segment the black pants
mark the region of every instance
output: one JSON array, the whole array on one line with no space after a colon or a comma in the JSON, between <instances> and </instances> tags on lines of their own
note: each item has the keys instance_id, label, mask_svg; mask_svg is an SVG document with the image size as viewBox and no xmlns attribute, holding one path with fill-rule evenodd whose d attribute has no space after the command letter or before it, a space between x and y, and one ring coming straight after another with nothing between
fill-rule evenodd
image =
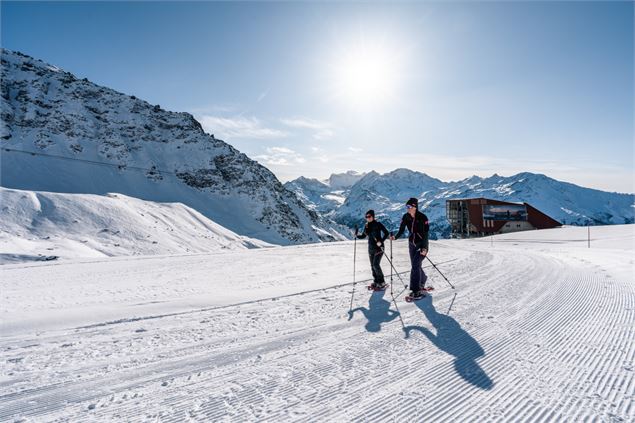
<instances>
[{"instance_id":1,"label":"black pants","mask_svg":"<svg viewBox=\"0 0 635 423\"><path fill-rule=\"evenodd\" d=\"M380 262L383 256L383 252L380 250L374 251L369 249L369 256L372 272L374 283L381 284L385 283L384 276L383 272L380 265Z\"/></svg>"},{"instance_id":2,"label":"black pants","mask_svg":"<svg viewBox=\"0 0 635 423\"><path fill-rule=\"evenodd\" d=\"M422 263L425 257L420 254L420 250L415 247L410 241L409 244L409 251L411 263L410 284L410 289L415 292L420 290L424 287L427 280L427 276L422 268Z\"/></svg>"}]
</instances>

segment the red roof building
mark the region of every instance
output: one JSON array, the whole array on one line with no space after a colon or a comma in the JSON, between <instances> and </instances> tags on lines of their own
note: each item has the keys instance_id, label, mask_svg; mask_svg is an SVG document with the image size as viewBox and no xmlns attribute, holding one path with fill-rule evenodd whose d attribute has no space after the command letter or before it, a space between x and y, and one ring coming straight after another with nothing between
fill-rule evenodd
<instances>
[{"instance_id":1,"label":"red roof building","mask_svg":"<svg viewBox=\"0 0 635 423\"><path fill-rule=\"evenodd\" d=\"M562 224L527 203L517 203L481 198L469 198L465 199L454 199L446 201L446 216L451 226L451 236L465 238L536 229L544 229L562 226Z\"/></svg>"}]
</instances>

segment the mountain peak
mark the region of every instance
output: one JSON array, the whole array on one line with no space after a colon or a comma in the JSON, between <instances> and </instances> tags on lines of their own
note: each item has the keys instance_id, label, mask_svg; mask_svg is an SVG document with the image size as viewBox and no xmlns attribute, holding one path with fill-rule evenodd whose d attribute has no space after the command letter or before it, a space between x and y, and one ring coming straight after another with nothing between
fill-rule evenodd
<instances>
[{"instance_id":1,"label":"mountain peak","mask_svg":"<svg viewBox=\"0 0 635 423\"><path fill-rule=\"evenodd\" d=\"M418 173L420 173L406 168L397 168L385 174L386 175L399 177L400 176L408 176L413 175Z\"/></svg>"},{"instance_id":2,"label":"mountain peak","mask_svg":"<svg viewBox=\"0 0 635 423\"><path fill-rule=\"evenodd\" d=\"M364 177L365 173L361 173L353 170L350 170L343 173L335 173L331 174L329 178L325 182L325 184L336 190L347 189L351 187L357 182Z\"/></svg>"}]
</instances>

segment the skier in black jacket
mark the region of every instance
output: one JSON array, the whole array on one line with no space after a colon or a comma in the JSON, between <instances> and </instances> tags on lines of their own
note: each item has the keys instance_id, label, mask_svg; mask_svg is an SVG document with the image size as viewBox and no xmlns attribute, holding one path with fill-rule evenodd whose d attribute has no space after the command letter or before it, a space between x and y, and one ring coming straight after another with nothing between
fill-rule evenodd
<instances>
[{"instance_id":1,"label":"skier in black jacket","mask_svg":"<svg viewBox=\"0 0 635 423\"><path fill-rule=\"evenodd\" d=\"M375 214L373 209L366 211L365 217L367 222L362 233L358 234L357 228L355 234L358 239L362 239L368 237L368 252L374 281L371 285L371 289L384 289L386 284L384 279L384 275L380 266L380 262L383 256L383 250L384 242L390 234L383 224L375 220Z\"/></svg>"},{"instance_id":2,"label":"skier in black jacket","mask_svg":"<svg viewBox=\"0 0 635 423\"><path fill-rule=\"evenodd\" d=\"M410 284L411 293L410 297L414 299L418 299L425 296L424 287L427 280L427 276L422 268L422 263L428 252L428 240L429 224L427 216L417 210L419 201L415 198L410 198L406 204L407 212L403 215L400 227L398 232L395 236L391 236L392 240L401 238L407 226L410 233L408 245L411 263Z\"/></svg>"}]
</instances>

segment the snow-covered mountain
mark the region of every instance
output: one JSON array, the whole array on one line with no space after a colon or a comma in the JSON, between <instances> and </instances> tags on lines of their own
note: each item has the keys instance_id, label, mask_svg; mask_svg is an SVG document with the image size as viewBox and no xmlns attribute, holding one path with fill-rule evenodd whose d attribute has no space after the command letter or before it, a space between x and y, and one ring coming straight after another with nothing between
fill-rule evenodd
<instances>
[{"instance_id":1,"label":"snow-covered mountain","mask_svg":"<svg viewBox=\"0 0 635 423\"><path fill-rule=\"evenodd\" d=\"M576 225L597 225L634 223L635 196L631 194L610 193L555 180L544 175L526 172L508 177L496 175L486 178L475 176L459 181L445 182L422 173L404 169L398 169L385 174L370 172L351 187L340 204L329 203L322 200L330 194L329 187L324 186L318 198L305 194L314 186L313 181L300 178L287 185L307 202L338 222L350 226L363 223L362 217L366 210L373 208L389 229L396 230L403 214L405 201L410 197L417 197L431 221L432 237L448 237L450 229L445 216L445 201L452 198L483 197L514 202L527 202L563 224Z\"/></svg>"},{"instance_id":2,"label":"snow-covered mountain","mask_svg":"<svg viewBox=\"0 0 635 423\"><path fill-rule=\"evenodd\" d=\"M324 182L333 190L346 190L350 189L353 185L365 176L365 173L360 173L356 171L351 170L346 172L337 174L331 174L329 178Z\"/></svg>"},{"instance_id":3,"label":"snow-covered mountain","mask_svg":"<svg viewBox=\"0 0 635 423\"><path fill-rule=\"evenodd\" d=\"M347 194L342 190L334 190L324 182L313 178L300 177L284 184L285 188L292 191L297 195L301 202L311 209L325 215L330 211L336 208L344 202Z\"/></svg>"},{"instance_id":4,"label":"snow-covered mountain","mask_svg":"<svg viewBox=\"0 0 635 423\"><path fill-rule=\"evenodd\" d=\"M344 173L333 174L327 179L322 181L314 178L307 178L302 176L284 184L284 187L294 192L304 204L312 210L316 211L327 217L329 213L343 204L349 194L351 187L363 178L367 174L354 171L348 171Z\"/></svg>"},{"instance_id":5,"label":"snow-covered mountain","mask_svg":"<svg viewBox=\"0 0 635 423\"><path fill-rule=\"evenodd\" d=\"M388 214L395 211L403 214L403 205L407 199L414 196L419 197L424 197L430 193L434 192L443 186L443 182L422 173L404 169L397 169L383 175L373 171L368 174L352 187L346 200L335 214L339 219L348 220L348 216L355 219L360 217L369 209L373 209L377 212Z\"/></svg>"},{"instance_id":6,"label":"snow-covered mountain","mask_svg":"<svg viewBox=\"0 0 635 423\"><path fill-rule=\"evenodd\" d=\"M141 199L162 202L180 202L198 211L211 220L239 234L277 244L293 244L342 239L341 231L346 230L306 207L267 169L226 143L203 131L202 127L190 114L166 111L159 106L76 77L56 67L22 54L3 49L1 53L2 73L0 108L2 124L0 128L1 162L1 182L4 187L37 191L102 194L117 192Z\"/></svg>"},{"instance_id":7,"label":"snow-covered mountain","mask_svg":"<svg viewBox=\"0 0 635 423\"><path fill-rule=\"evenodd\" d=\"M159 203L141 200L119 194L109 194L105 196L89 194L68 194L14 190L0 187L0 263L35 260L50 260L58 257L65 258L169 254L267 247L272 245L259 240L241 236L215 223L196 211L180 203Z\"/></svg>"}]
</instances>

